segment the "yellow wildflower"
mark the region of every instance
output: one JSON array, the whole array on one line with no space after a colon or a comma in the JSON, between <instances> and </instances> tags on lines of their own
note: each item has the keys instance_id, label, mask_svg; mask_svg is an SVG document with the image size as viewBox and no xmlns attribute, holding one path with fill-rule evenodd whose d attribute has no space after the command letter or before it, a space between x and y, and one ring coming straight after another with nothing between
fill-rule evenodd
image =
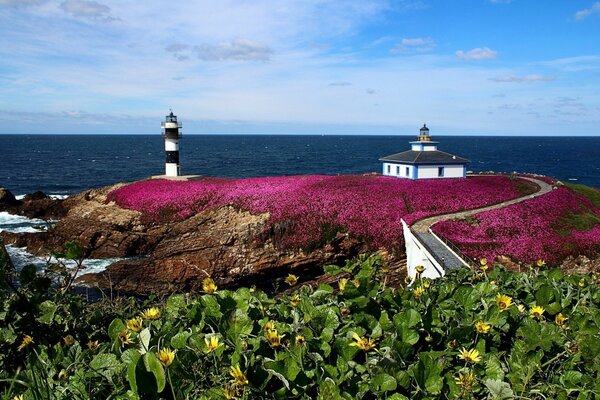
<instances>
[{"instance_id":1,"label":"yellow wildflower","mask_svg":"<svg viewBox=\"0 0 600 400\"><path fill-rule=\"evenodd\" d=\"M561 313L558 313L555 317L555 323L563 330L569 329L568 328L566 322L569 319Z\"/></svg>"},{"instance_id":2,"label":"yellow wildflower","mask_svg":"<svg viewBox=\"0 0 600 400\"><path fill-rule=\"evenodd\" d=\"M165 348L160 350L156 353L155 354L158 359L165 368L168 368L173 362L175 358L175 353L177 352L168 348Z\"/></svg>"},{"instance_id":3,"label":"yellow wildflower","mask_svg":"<svg viewBox=\"0 0 600 400\"><path fill-rule=\"evenodd\" d=\"M268 332L268 331L272 330L276 330L275 322L271 320L269 320L264 326L264 330Z\"/></svg>"},{"instance_id":4,"label":"yellow wildflower","mask_svg":"<svg viewBox=\"0 0 600 400\"><path fill-rule=\"evenodd\" d=\"M97 349L98 349L99 345L99 341L97 340L94 341L90 340L89 340L87 344L88 349L93 351Z\"/></svg>"},{"instance_id":5,"label":"yellow wildflower","mask_svg":"<svg viewBox=\"0 0 600 400\"><path fill-rule=\"evenodd\" d=\"M118 336L119 340L123 346L128 344L132 344L133 342L132 338L131 337L131 333L126 330L124 330L120 332L119 331Z\"/></svg>"},{"instance_id":6,"label":"yellow wildflower","mask_svg":"<svg viewBox=\"0 0 600 400\"><path fill-rule=\"evenodd\" d=\"M487 258L481 258L480 261L480 265L482 266L486 266L488 263Z\"/></svg>"},{"instance_id":7,"label":"yellow wildflower","mask_svg":"<svg viewBox=\"0 0 600 400\"><path fill-rule=\"evenodd\" d=\"M239 390L237 386L234 384L230 384L232 385L226 385L223 389L223 395L225 399L230 400L235 399L238 395Z\"/></svg>"},{"instance_id":8,"label":"yellow wildflower","mask_svg":"<svg viewBox=\"0 0 600 400\"><path fill-rule=\"evenodd\" d=\"M13 400L25 400L25 398L23 394L19 395L15 395L12 399Z\"/></svg>"},{"instance_id":9,"label":"yellow wildflower","mask_svg":"<svg viewBox=\"0 0 600 400\"><path fill-rule=\"evenodd\" d=\"M456 339L453 339L449 341L446 346L450 349L453 349L457 347L458 343Z\"/></svg>"},{"instance_id":10,"label":"yellow wildflower","mask_svg":"<svg viewBox=\"0 0 600 400\"><path fill-rule=\"evenodd\" d=\"M354 332L352 336L355 341L354 343L350 343L350 346L357 347L365 352L375 348L376 344L374 340L370 338L362 337L361 337L355 333Z\"/></svg>"},{"instance_id":11,"label":"yellow wildflower","mask_svg":"<svg viewBox=\"0 0 600 400\"><path fill-rule=\"evenodd\" d=\"M521 313L525 312L525 306L521 304L519 304L516 306L519 312Z\"/></svg>"},{"instance_id":12,"label":"yellow wildflower","mask_svg":"<svg viewBox=\"0 0 600 400\"><path fill-rule=\"evenodd\" d=\"M425 271L425 267L421 265L415 267L416 272L420 274L424 272Z\"/></svg>"},{"instance_id":13,"label":"yellow wildflower","mask_svg":"<svg viewBox=\"0 0 600 400\"><path fill-rule=\"evenodd\" d=\"M286 335L279 335L276 329L272 329L274 330L267 330L266 333L266 338L268 342L272 348L276 348L281 347L282 344L281 339Z\"/></svg>"},{"instance_id":14,"label":"yellow wildflower","mask_svg":"<svg viewBox=\"0 0 600 400\"><path fill-rule=\"evenodd\" d=\"M27 335L25 335L22 340L21 344L18 346L17 350L20 351L24 349L26 347L33 343L33 339L31 336Z\"/></svg>"},{"instance_id":15,"label":"yellow wildflower","mask_svg":"<svg viewBox=\"0 0 600 400\"><path fill-rule=\"evenodd\" d=\"M306 340L304 336L302 335L297 335L295 338L295 342L296 346L300 346L304 345L304 344Z\"/></svg>"},{"instance_id":16,"label":"yellow wildflower","mask_svg":"<svg viewBox=\"0 0 600 400\"><path fill-rule=\"evenodd\" d=\"M295 295L291 297L290 301L290 305L295 308L296 306L297 308L301 301L300 295L296 294Z\"/></svg>"},{"instance_id":17,"label":"yellow wildflower","mask_svg":"<svg viewBox=\"0 0 600 400\"><path fill-rule=\"evenodd\" d=\"M512 298L506 295L501 295L499 294L496 298L496 302L500 310L503 311L507 310L510 306L512 302Z\"/></svg>"},{"instance_id":18,"label":"yellow wildflower","mask_svg":"<svg viewBox=\"0 0 600 400\"><path fill-rule=\"evenodd\" d=\"M474 373L470 372L464 374L460 371L458 377L455 378L455 381L463 390L468 391L472 388L474 381Z\"/></svg>"},{"instance_id":19,"label":"yellow wildflower","mask_svg":"<svg viewBox=\"0 0 600 400\"><path fill-rule=\"evenodd\" d=\"M212 278L208 277L207 277L203 279L202 284L203 291L207 293L212 294L216 292L217 290L217 286Z\"/></svg>"},{"instance_id":20,"label":"yellow wildflower","mask_svg":"<svg viewBox=\"0 0 600 400\"><path fill-rule=\"evenodd\" d=\"M579 287L584 288L586 285L586 283L584 279L582 278L579 282L579 284L578 282Z\"/></svg>"},{"instance_id":21,"label":"yellow wildflower","mask_svg":"<svg viewBox=\"0 0 600 400\"><path fill-rule=\"evenodd\" d=\"M353 278L352 283L355 287L355 288L359 288L360 287L360 283L359 279L354 279Z\"/></svg>"},{"instance_id":22,"label":"yellow wildflower","mask_svg":"<svg viewBox=\"0 0 600 400\"><path fill-rule=\"evenodd\" d=\"M490 331L491 327L491 325L482 321L477 321L475 324L475 328L476 332L482 334L486 334Z\"/></svg>"},{"instance_id":23,"label":"yellow wildflower","mask_svg":"<svg viewBox=\"0 0 600 400\"><path fill-rule=\"evenodd\" d=\"M215 335L213 335L209 337L205 337L204 339L207 349L209 353L214 351L224 344L219 342L219 337Z\"/></svg>"},{"instance_id":24,"label":"yellow wildflower","mask_svg":"<svg viewBox=\"0 0 600 400\"><path fill-rule=\"evenodd\" d=\"M463 347L460 351L458 358L464 360L465 362L476 363L480 362L481 360L480 354L478 350L474 349L467 350L467 349Z\"/></svg>"},{"instance_id":25,"label":"yellow wildflower","mask_svg":"<svg viewBox=\"0 0 600 400\"><path fill-rule=\"evenodd\" d=\"M542 259L538 259L536 262L537 267L542 267L546 265L545 261Z\"/></svg>"},{"instance_id":26,"label":"yellow wildflower","mask_svg":"<svg viewBox=\"0 0 600 400\"><path fill-rule=\"evenodd\" d=\"M422 296L425 291L425 290L422 286L418 286L420 287L415 288L413 292L415 298L418 299Z\"/></svg>"},{"instance_id":27,"label":"yellow wildflower","mask_svg":"<svg viewBox=\"0 0 600 400\"><path fill-rule=\"evenodd\" d=\"M339 287L339 289L342 293L345 289L346 285L348 281L348 279L346 278L341 278L338 283Z\"/></svg>"},{"instance_id":28,"label":"yellow wildflower","mask_svg":"<svg viewBox=\"0 0 600 400\"><path fill-rule=\"evenodd\" d=\"M68 371L65 369L61 369L61 370L58 375L58 379L63 381L68 379Z\"/></svg>"},{"instance_id":29,"label":"yellow wildflower","mask_svg":"<svg viewBox=\"0 0 600 400\"><path fill-rule=\"evenodd\" d=\"M423 283L422 285L424 289L428 289L431 285L431 281L428 279L424 279Z\"/></svg>"},{"instance_id":30,"label":"yellow wildflower","mask_svg":"<svg viewBox=\"0 0 600 400\"><path fill-rule=\"evenodd\" d=\"M285 278L285 282L290 286L293 286L297 284L298 280L298 278L296 275L292 274L287 274L289 275Z\"/></svg>"},{"instance_id":31,"label":"yellow wildflower","mask_svg":"<svg viewBox=\"0 0 600 400\"><path fill-rule=\"evenodd\" d=\"M536 319L540 319L545 311L545 310L543 307L539 306L535 306L530 310L530 314L532 318Z\"/></svg>"},{"instance_id":32,"label":"yellow wildflower","mask_svg":"<svg viewBox=\"0 0 600 400\"><path fill-rule=\"evenodd\" d=\"M239 386L243 386L248 384L249 382L247 378L238 365L234 366L231 366L229 371L231 376L234 378L232 381L233 384Z\"/></svg>"},{"instance_id":33,"label":"yellow wildflower","mask_svg":"<svg viewBox=\"0 0 600 400\"><path fill-rule=\"evenodd\" d=\"M156 307L152 307L145 310L141 313L142 318L149 320L156 320L160 319L161 315L160 309Z\"/></svg>"},{"instance_id":34,"label":"yellow wildflower","mask_svg":"<svg viewBox=\"0 0 600 400\"><path fill-rule=\"evenodd\" d=\"M75 338L72 335L68 335L62 338L64 343L68 346L72 346L75 342Z\"/></svg>"},{"instance_id":35,"label":"yellow wildflower","mask_svg":"<svg viewBox=\"0 0 600 400\"><path fill-rule=\"evenodd\" d=\"M143 326L143 321L141 317L136 317L126 321L126 325L128 329L134 332L138 332L142 330Z\"/></svg>"},{"instance_id":36,"label":"yellow wildflower","mask_svg":"<svg viewBox=\"0 0 600 400\"><path fill-rule=\"evenodd\" d=\"M570 342L572 341L569 341L565 343L566 348L569 353L574 354L579 352L579 346L577 342L576 341Z\"/></svg>"}]
</instances>

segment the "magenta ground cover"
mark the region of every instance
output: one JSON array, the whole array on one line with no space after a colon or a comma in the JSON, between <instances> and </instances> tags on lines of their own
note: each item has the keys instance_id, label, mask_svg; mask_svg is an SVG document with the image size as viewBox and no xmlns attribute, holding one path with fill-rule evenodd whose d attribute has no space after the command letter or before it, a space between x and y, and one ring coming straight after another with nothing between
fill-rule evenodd
<instances>
[{"instance_id":1,"label":"magenta ground cover","mask_svg":"<svg viewBox=\"0 0 600 400\"><path fill-rule=\"evenodd\" d=\"M525 262L531 263L539 259L543 259L550 264L557 264L567 256L583 254L594 257L600 250L600 208L596 207L585 197L563 187L544 195L504 208L476 214L473 218L441 222L433 226L433 231L454 243L469 257L484 257L492 259L500 254Z\"/></svg>"},{"instance_id":2,"label":"magenta ground cover","mask_svg":"<svg viewBox=\"0 0 600 400\"><path fill-rule=\"evenodd\" d=\"M309 176L269 177L242 179L207 178L191 181L152 180L137 182L120 188L110 193L108 197L122 207L140 211L156 222L169 218L186 218L207 209L220 207L229 204L254 213L270 213L268 229L276 225L287 227L280 243L285 246L305 247L323 241L325 237L340 230L365 240L375 248L381 246L398 247L403 245L400 217L410 222L427 216L486 206L521 196L524 189L531 189L531 184L525 181L501 176L486 176L457 179L429 180L414 181L374 175L353 175L333 176L311 175Z\"/></svg>"}]
</instances>

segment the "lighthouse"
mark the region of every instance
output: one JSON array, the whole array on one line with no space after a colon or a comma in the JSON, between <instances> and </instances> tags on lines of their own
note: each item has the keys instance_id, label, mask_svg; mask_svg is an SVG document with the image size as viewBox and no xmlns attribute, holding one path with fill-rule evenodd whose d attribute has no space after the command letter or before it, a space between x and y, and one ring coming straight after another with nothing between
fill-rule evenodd
<instances>
[{"instance_id":1,"label":"lighthouse","mask_svg":"<svg viewBox=\"0 0 600 400\"><path fill-rule=\"evenodd\" d=\"M181 137L180 129L182 128L181 123L177 123L177 116L171 111L169 115L166 116L166 120L161 124L162 128L162 132L165 142L165 151L166 155L165 166L165 176L180 176L181 174L179 159L179 140Z\"/></svg>"}]
</instances>

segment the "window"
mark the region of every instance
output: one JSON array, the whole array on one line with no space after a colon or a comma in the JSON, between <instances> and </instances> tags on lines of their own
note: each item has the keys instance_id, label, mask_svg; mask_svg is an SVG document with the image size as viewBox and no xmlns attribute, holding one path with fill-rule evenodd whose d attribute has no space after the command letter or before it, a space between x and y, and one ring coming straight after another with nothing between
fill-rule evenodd
<instances>
[{"instance_id":1,"label":"window","mask_svg":"<svg viewBox=\"0 0 600 400\"><path fill-rule=\"evenodd\" d=\"M400 166L397 166L396 173L396 175L400 175Z\"/></svg>"},{"instance_id":2,"label":"window","mask_svg":"<svg viewBox=\"0 0 600 400\"><path fill-rule=\"evenodd\" d=\"M410 168L408 167L406 167L405 171L405 175L408 176L409 176L410 172Z\"/></svg>"},{"instance_id":3,"label":"window","mask_svg":"<svg viewBox=\"0 0 600 400\"><path fill-rule=\"evenodd\" d=\"M387 165L387 173L390 174L391 174L391 166L389 165Z\"/></svg>"},{"instance_id":4,"label":"window","mask_svg":"<svg viewBox=\"0 0 600 400\"><path fill-rule=\"evenodd\" d=\"M443 177L444 175L444 167L438 167L438 177Z\"/></svg>"}]
</instances>

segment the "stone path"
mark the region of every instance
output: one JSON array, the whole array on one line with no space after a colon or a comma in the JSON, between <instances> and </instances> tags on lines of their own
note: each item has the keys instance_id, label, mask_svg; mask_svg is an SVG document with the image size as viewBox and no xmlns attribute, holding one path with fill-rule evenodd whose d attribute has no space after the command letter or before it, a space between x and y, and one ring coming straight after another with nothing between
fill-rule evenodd
<instances>
[{"instance_id":1,"label":"stone path","mask_svg":"<svg viewBox=\"0 0 600 400\"><path fill-rule=\"evenodd\" d=\"M539 188L537 192L498 204L464 211L433 216L418 221L411 226L411 230L423 245L428 249L430 253L444 269L453 269L458 268L464 265L463 261L450 251L447 245L440 240L434 235L430 233L430 228L436 223L441 221L459 218L464 218L471 215L482 212L501 208L543 195L553 190L551 185L538 179L527 177L520 177L538 185Z\"/></svg>"}]
</instances>

